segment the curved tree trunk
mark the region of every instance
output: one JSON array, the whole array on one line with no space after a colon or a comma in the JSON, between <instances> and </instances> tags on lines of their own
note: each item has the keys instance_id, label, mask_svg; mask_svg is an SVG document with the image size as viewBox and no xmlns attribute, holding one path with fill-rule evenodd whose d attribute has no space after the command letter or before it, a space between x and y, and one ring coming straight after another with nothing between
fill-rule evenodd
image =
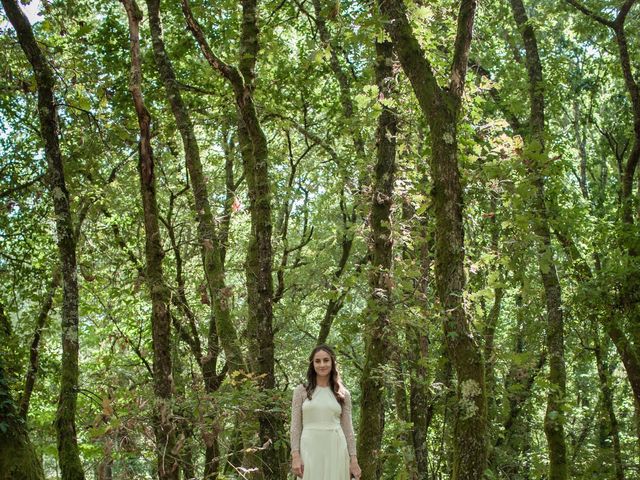
<instances>
[{"instance_id":1,"label":"curved tree trunk","mask_svg":"<svg viewBox=\"0 0 640 480\"><path fill-rule=\"evenodd\" d=\"M39 356L41 335L53 304L53 299L56 291L61 283L60 272L58 267L53 272L51 281L45 297L42 302L36 322L36 326L30 348L30 353L29 364L26 375L24 391L19 400L19 409L20 415L26 422L31 398L35 384L37 373L39 369Z\"/></svg>"},{"instance_id":2,"label":"curved tree trunk","mask_svg":"<svg viewBox=\"0 0 640 480\"><path fill-rule=\"evenodd\" d=\"M620 208L623 226L622 230L621 243L627 247L629 256L636 260L640 253L637 243L637 235L634 231L633 202L633 183L640 159L640 85L634 76L625 25L631 10L638 0L625 0L620 6L614 20L589 9L578 0L564 0L590 18L613 31L618 51L619 62L626 88L631 104L633 116L633 143L625 164L622 157L618 158L621 177ZM638 308L638 291L640 287L640 278L637 273L627 276L624 283L622 305L629 318L630 328L624 328L617 318L603 318L603 325L617 349L627 372L628 379L634 393L636 402L640 402L640 356L637 352L637 347L640 342L640 308Z\"/></svg>"},{"instance_id":3,"label":"curved tree trunk","mask_svg":"<svg viewBox=\"0 0 640 480\"><path fill-rule=\"evenodd\" d=\"M494 302L488 314L486 321L486 325L483 333L484 339L484 352L485 368L486 386L488 401L488 407L487 416L489 425L493 425L497 410L495 391L496 390L495 359L495 335L500 316L504 294L504 289L501 285L494 288ZM499 251L499 243L500 229L497 219L497 200L496 196L493 192L491 195L491 211L493 215L490 219L491 245L492 252L497 255ZM502 270L499 264L496 269L499 276L500 282L502 279Z\"/></svg>"},{"instance_id":4,"label":"curved tree trunk","mask_svg":"<svg viewBox=\"0 0 640 480\"><path fill-rule=\"evenodd\" d=\"M191 181L195 207L198 221L198 234L204 271L211 304L211 312L207 338L207 353L196 359L201 367L206 391L213 394L221 384L216 370L219 350L219 339L225 352L226 364L230 373L246 370L235 328L232 322L230 312L229 289L225 286L224 255L222 241L217 235L206 182L201 161L199 148L189 111L182 98L173 67L165 49L160 16L160 0L147 0L150 28L152 37L155 62L163 82L167 98L170 105L183 142L186 164ZM219 464L218 439L208 437L205 447L205 478L217 478ZM193 330L192 336L197 336L197 331Z\"/></svg>"},{"instance_id":5,"label":"curved tree trunk","mask_svg":"<svg viewBox=\"0 0 640 480\"><path fill-rule=\"evenodd\" d=\"M406 330L406 336L409 343L410 383L409 417L413 427L411 432L413 449L415 457L416 480L426 480L428 476L428 463L427 436L434 411L434 406L429 393L429 374L426 364L429 352L429 342L427 337L416 327L409 325Z\"/></svg>"},{"instance_id":6,"label":"curved tree trunk","mask_svg":"<svg viewBox=\"0 0 640 480\"><path fill-rule=\"evenodd\" d=\"M134 0L122 0L126 10L129 22L130 38L131 68L130 88L140 129L139 152L139 166L140 189L144 215L146 271L146 279L152 302L152 313L151 322L154 358L153 371L156 408L154 414L156 437L157 470L160 480L177 480L179 476L179 463L177 457L174 422L172 408L172 393L173 387L171 353L171 327L169 309L170 294L163 277L162 262L164 253L160 239L153 152L152 153L150 127L151 119L144 103L141 86L142 80L139 35L139 24L142 19L142 13Z\"/></svg>"},{"instance_id":7,"label":"curved tree trunk","mask_svg":"<svg viewBox=\"0 0 640 480\"><path fill-rule=\"evenodd\" d=\"M411 433L414 458L415 480L427 480L429 476L429 453L427 449L427 436L435 411L435 402L430 391L431 374L428 367L428 361L430 354L430 343L428 332L420 326L407 323L405 330L405 336L407 344L408 369L410 378L409 389L409 418L413 426ZM419 294L417 303L427 324L431 310L430 306L431 282L432 243L428 229L429 219L425 213L422 217L414 218L412 232L412 237L416 246L413 256L420 266L420 273L414 282ZM410 221L415 215L415 209L407 198L403 203L403 220ZM410 258L409 249L404 249L403 258ZM406 293L413 297L415 293L413 289Z\"/></svg>"},{"instance_id":8,"label":"curved tree trunk","mask_svg":"<svg viewBox=\"0 0 640 480\"><path fill-rule=\"evenodd\" d=\"M59 461L63 480L84 480L84 472L78 448L75 423L79 369L78 364L79 345L78 324L78 291L76 257L76 244L71 215L70 198L66 185L62 158L59 143L59 130L54 91L55 82L52 70L36 41L31 26L15 0L2 0L2 4L9 19L15 29L21 46L32 66L37 84L40 131L45 145L45 154L48 166L48 182L56 216L56 229L61 268L63 288L62 329L62 349L60 389L55 425L56 425Z\"/></svg>"},{"instance_id":9,"label":"curved tree trunk","mask_svg":"<svg viewBox=\"0 0 640 480\"><path fill-rule=\"evenodd\" d=\"M376 136L377 150L377 161L375 169L375 183L372 196L371 219L371 238L370 245L372 261L369 282L371 290L371 297L367 317L372 319L366 323L366 355L362 378L361 416L358 440L358 448L363 478L376 479L381 478L381 445L384 421L384 376L379 369L386 364L390 351L390 315L392 307L392 265L393 243L391 236L391 209L393 201L395 170L395 151L397 128L397 115L393 110L383 105L379 116ZM376 43L376 78L380 97L387 98L391 97L394 79L392 71L393 51L391 42Z\"/></svg>"}]
</instances>

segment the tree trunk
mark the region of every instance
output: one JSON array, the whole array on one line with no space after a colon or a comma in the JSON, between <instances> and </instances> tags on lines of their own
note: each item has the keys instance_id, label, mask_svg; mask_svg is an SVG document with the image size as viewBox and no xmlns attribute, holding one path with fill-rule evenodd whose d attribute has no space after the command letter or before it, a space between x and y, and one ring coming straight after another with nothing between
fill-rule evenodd
<instances>
[{"instance_id":1,"label":"tree trunk","mask_svg":"<svg viewBox=\"0 0 640 480\"><path fill-rule=\"evenodd\" d=\"M501 285L494 288L494 302L488 314L484 331L484 352L485 368L486 386L488 401L488 409L487 416L489 425L493 425L497 408L495 396L496 379L495 378L495 333L498 325L504 294L504 289ZM493 192L491 195L491 211L493 215L490 219L491 245L492 253L499 256L499 242L500 230L497 218L498 200ZM502 281L502 270L499 264L496 269L499 275L499 281Z\"/></svg>"},{"instance_id":2,"label":"tree trunk","mask_svg":"<svg viewBox=\"0 0 640 480\"><path fill-rule=\"evenodd\" d=\"M129 22L130 38L131 68L130 88L140 129L139 152L139 166L140 187L144 216L146 271L146 281L151 296L152 308L151 324L154 359L153 369L155 402L154 423L156 434L157 471L160 480L177 480L179 476L179 466L176 448L174 421L172 409L172 392L173 388L171 352L171 327L169 309L170 293L164 281L162 266L164 253L160 239L154 170L155 166L151 144L150 123L151 119L143 99L141 85L142 80L139 35L139 24L142 18L142 13L134 0L122 0L126 10Z\"/></svg>"},{"instance_id":3,"label":"tree trunk","mask_svg":"<svg viewBox=\"0 0 640 480\"><path fill-rule=\"evenodd\" d=\"M430 374L428 366L429 350L429 334L420 327L430 322L429 286L431 281L431 243L428 232L428 217L416 217L415 207L406 197L402 205L402 221L414 223L411 230L411 236L416 247L413 252L403 247L403 260L410 262L416 261L420 267L420 273L411 289L405 292L407 300L417 298L417 303L424 323L416 326L408 321L405 327L405 336L407 347L407 368L409 376L409 420L412 424L411 433L411 443L414 456L412 467L412 480L428 480L428 455L426 439L435 408L429 389L430 381ZM417 290L420 294L415 296Z\"/></svg>"},{"instance_id":4,"label":"tree trunk","mask_svg":"<svg viewBox=\"0 0 640 480\"><path fill-rule=\"evenodd\" d=\"M187 167L191 181L195 207L198 221L198 233L204 272L211 304L211 312L207 338L207 353L196 359L201 368L206 392L210 394L216 391L220 384L217 372L218 344L219 338L225 352L226 364L230 373L246 370L236 331L231 319L230 290L226 287L224 265L225 254L221 239L217 237L207 185L203 171L198 144L188 108L183 101L172 64L165 49L160 16L160 0L147 0L150 28L153 42L154 58L165 88L167 99L170 105L182 139ZM212 479L217 478L219 462L215 460L218 454L217 448L218 442L217 438L208 438L205 447L205 478ZM195 329L191 335L198 335Z\"/></svg>"},{"instance_id":5,"label":"tree trunk","mask_svg":"<svg viewBox=\"0 0 640 480\"><path fill-rule=\"evenodd\" d=\"M411 375L410 376L410 390L409 417L413 427L411 431L413 448L415 457L416 480L426 480L428 476L428 453L426 440L428 431L434 411L434 405L430 402L429 387L429 374L426 364L429 352L429 340L417 327L407 326L406 333L410 348L409 357Z\"/></svg>"},{"instance_id":6,"label":"tree trunk","mask_svg":"<svg viewBox=\"0 0 640 480\"><path fill-rule=\"evenodd\" d=\"M15 0L1 0L9 20L15 29L21 46L33 68L38 92L38 111L41 135L44 141L48 170L47 175L56 217L56 230L63 286L62 329L62 350L60 388L55 424L56 428L59 460L63 480L84 480L84 472L78 448L75 423L79 369L78 364L79 346L78 323L78 293L76 255L76 244L71 216L70 197L66 186L63 163L59 143L59 130L56 105L54 94L55 80L51 69L33 34L31 26Z\"/></svg>"},{"instance_id":7,"label":"tree trunk","mask_svg":"<svg viewBox=\"0 0 640 480\"><path fill-rule=\"evenodd\" d=\"M392 351L391 355L393 359L393 367L396 374L393 379L393 386L396 420L399 425L407 425L411 422L410 411L410 398L407 394L406 375L406 369L402 358L404 353L399 338L395 335L392 341L396 344L390 348ZM415 460L416 458L412 440L412 431L417 427L413 426L409 429L402 428L396 435L396 439L399 443L399 449L401 454L400 461L403 465L401 467L406 473L408 479L417 480L417 466Z\"/></svg>"},{"instance_id":8,"label":"tree trunk","mask_svg":"<svg viewBox=\"0 0 640 480\"><path fill-rule=\"evenodd\" d=\"M244 82L242 101L238 101L239 111L239 135L241 152L248 190L251 221L251 230L246 258L245 269L247 288L248 318L247 327L250 345L251 368L259 377L261 390L272 390L275 386L275 358L273 330L273 271L271 193L269 173L267 141L256 112L253 96L259 34L257 0L242 0L242 26L240 46L241 57L239 66ZM268 403L258 415L260 444L267 447L259 452L266 479L278 479L285 475L288 466L286 450L281 442L274 444L284 431L283 419L272 411L274 405Z\"/></svg>"},{"instance_id":9,"label":"tree trunk","mask_svg":"<svg viewBox=\"0 0 640 480\"><path fill-rule=\"evenodd\" d=\"M636 442L635 449L639 459L640 457L640 402L636 400L634 403L634 423L636 438Z\"/></svg>"},{"instance_id":10,"label":"tree trunk","mask_svg":"<svg viewBox=\"0 0 640 480\"><path fill-rule=\"evenodd\" d=\"M444 313L444 324L446 346L458 378L458 403L454 427L454 454L453 479L481 479L486 463L487 447L486 398L483 360L478 346L471 332L469 322L462 301L466 281L463 268L464 250L462 215L462 194L457 163L456 123L447 106L443 105L432 127L433 157L431 163L432 178L434 183L432 193L434 201L436 220L436 282L438 294Z\"/></svg>"},{"instance_id":11,"label":"tree trunk","mask_svg":"<svg viewBox=\"0 0 640 480\"><path fill-rule=\"evenodd\" d=\"M369 479L377 479L381 477L382 468L381 459L381 447L384 419L384 376L380 369L385 365L389 354L390 336L390 315L392 307L392 264L393 242L391 235L391 209L393 201L395 166L395 149L397 129L397 117L394 111L383 105L379 116L376 136L377 148L377 161L375 169L375 183L372 196L371 223L371 239L370 246L372 261L369 279L371 295L367 317L372 319L366 326L366 354L364 368L362 375L361 418L358 439L358 448L363 477ZM387 98L391 97L394 80L392 70L393 59L391 42L376 43L376 78L380 97Z\"/></svg>"},{"instance_id":12,"label":"tree trunk","mask_svg":"<svg viewBox=\"0 0 640 480\"><path fill-rule=\"evenodd\" d=\"M362 131L355 123L357 112L353 102L353 78L349 71L342 67L338 53L340 49L336 40L332 37L327 24L326 7L335 5L330 3L323 4L323 0L313 0L314 15L313 19L319 34L323 49L328 49L330 57L329 64L339 87L342 114L353 143L355 152L355 163L359 166L364 165L367 159ZM371 183L368 178L367 168L358 168L358 172L364 172L359 180L358 192L355 200L355 204L350 207L350 213L348 213L343 188L341 192L340 205L344 231L338 234L340 238L341 252L340 260L332 278L331 291L332 297L327 303L323 320L321 321L317 344L326 343L333 322L343 306L345 298L348 292L348 287L340 287L335 286L344 272L351 253L354 236L353 230L359 210L361 216L365 216L367 198L363 194L366 184ZM354 163L354 158L335 157L345 184L351 182L352 167Z\"/></svg>"},{"instance_id":13,"label":"tree trunk","mask_svg":"<svg viewBox=\"0 0 640 480\"><path fill-rule=\"evenodd\" d=\"M544 189L544 173L539 159L544 153L544 135L545 125L543 73L535 33L530 23L522 0L510 0L514 18L522 36L526 54L526 62L529 81L530 112L529 131L529 144L525 159L536 190L534 200L534 207L537 214L533 219L533 229L539 240L538 257L540 271L544 288L547 313L547 326L546 337L549 360L549 380L551 385L548 394L544 427L549 449L549 480L566 480L568 475L566 445L564 430L564 421L566 386L566 375L564 355L564 324L560 282L557 274L551 239Z\"/></svg>"},{"instance_id":14,"label":"tree trunk","mask_svg":"<svg viewBox=\"0 0 640 480\"><path fill-rule=\"evenodd\" d=\"M489 399L488 406L488 420L490 425L492 424L497 412L497 407L495 397L496 384L495 365L495 334L501 309L502 300L504 296L504 288L498 287L494 289L494 302L488 315L486 328L484 334L485 338L484 351L484 357L486 365L485 370L487 394Z\"/></svg>"},{"instance_id":15,"label":"tree trunk","mask_svg":"<svg viewBox=\"0 0 640 480\"><path fill-rule=\"evenodd\" d=\"M16 410L16 406L10 393L1 356L0 358L0 422L4 427L0 430L0 480L44 480L44 475L41 463L29 438L24 423Z\"/></svg>"},{"instance_id":16,"label":"tree trunk","mask_svg":"<svg viewBox=\"0 0 640 480\"><path fill-rule=\"evenodd\" d=\"M431 66L417 40L407 19L406 8L401 0L385 0L378 3L381 11L390 20L385 26L391 37L404 70L410 81L425 119L429 123L432 148L430 163L433 186L432 193L436 222L436 286L442 310L447 352L451 359L458 378L458 406L455 417L453 480L473 480L482 478L487 463L487 437L485 381L482 355L470 328L470 321L464 308L463 299L466 282L464 271L464 235L462 217L463 198L457 159L457 124L465 82L474 21L477 4L476 0L462 0L459 11L452 69L447 89L439 86Z\"/></svg>"}]
</instances>

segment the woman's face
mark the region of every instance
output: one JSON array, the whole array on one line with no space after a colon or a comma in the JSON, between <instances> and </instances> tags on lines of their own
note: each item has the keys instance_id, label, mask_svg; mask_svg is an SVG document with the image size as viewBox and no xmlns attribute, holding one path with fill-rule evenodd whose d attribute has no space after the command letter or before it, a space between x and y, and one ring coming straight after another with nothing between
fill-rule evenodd
<instances>
[{"instance_id":1,"label":"woman's face","mask_svg":"<svg viewBox=\"0 0 640 480\"><path fill-rule=\"evenodd\" d=\"M322 350L317 351L313 358L313 364L315 372L318 377L326 377L330 374L332 366L332 362L331 357L328 352Z\"/></svg>"}]
</instances>

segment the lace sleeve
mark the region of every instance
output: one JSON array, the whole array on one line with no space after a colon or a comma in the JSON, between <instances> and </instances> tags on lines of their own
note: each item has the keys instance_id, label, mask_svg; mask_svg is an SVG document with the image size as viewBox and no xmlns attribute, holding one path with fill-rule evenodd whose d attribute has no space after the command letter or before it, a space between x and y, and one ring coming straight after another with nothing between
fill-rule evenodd
<instances>
[{"instance_id":1,"label":"lace sleeve","mask_svg":"<svg viewBox=\"0 0 640 480\"><path fill-rule=\"evenodd\" d=\"M305 395L304 396L305 391L304 386L300 385L295 389L293 393L291 417L290 432L291 453L299 452L300 448L300 440L302 429L302 405L304 401Z\"/></svg>"},{"instance_id":2,"label":"lace sleeve","mask_svg":"<svg viewBox=\"0 0 640 480\"><path fill-rule=\"evenodd\" d=\"M341 420L341 424L347 443L348 452L350 456L356 456L356 444L352 421L352 405L350 393L345 390L345 400L342 407Z\"/></svg>"}]
</instances>

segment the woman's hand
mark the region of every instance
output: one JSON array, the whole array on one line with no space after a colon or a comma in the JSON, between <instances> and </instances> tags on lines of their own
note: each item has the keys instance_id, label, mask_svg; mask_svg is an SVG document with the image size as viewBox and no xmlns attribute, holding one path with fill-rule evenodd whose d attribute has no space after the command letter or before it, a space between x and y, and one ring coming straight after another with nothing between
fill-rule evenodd
<instances>
[{"instance_id":1,"label":"woman's hand","mask_svg":"<svg viewBox=\"0 0 640 480\"><path fill-rule=\"evenodd\" d=\"M304 466L301 459L299 452L294 452L292 456L292 471L296 477L298 477L302 478L304 473Z\"/></svg>"},{"instance_id":2,"label":"woman's hand","mask_svg":"<svg viewBox=\"0 0 640 480\"><path fill-rule=\"evenodd\" d=\"M350 468L350 474L357 480L359 480L361 475L361 470L358 463L357 458L355 455L351 457L349 470Z\"/></svg>"}]
</instances>

